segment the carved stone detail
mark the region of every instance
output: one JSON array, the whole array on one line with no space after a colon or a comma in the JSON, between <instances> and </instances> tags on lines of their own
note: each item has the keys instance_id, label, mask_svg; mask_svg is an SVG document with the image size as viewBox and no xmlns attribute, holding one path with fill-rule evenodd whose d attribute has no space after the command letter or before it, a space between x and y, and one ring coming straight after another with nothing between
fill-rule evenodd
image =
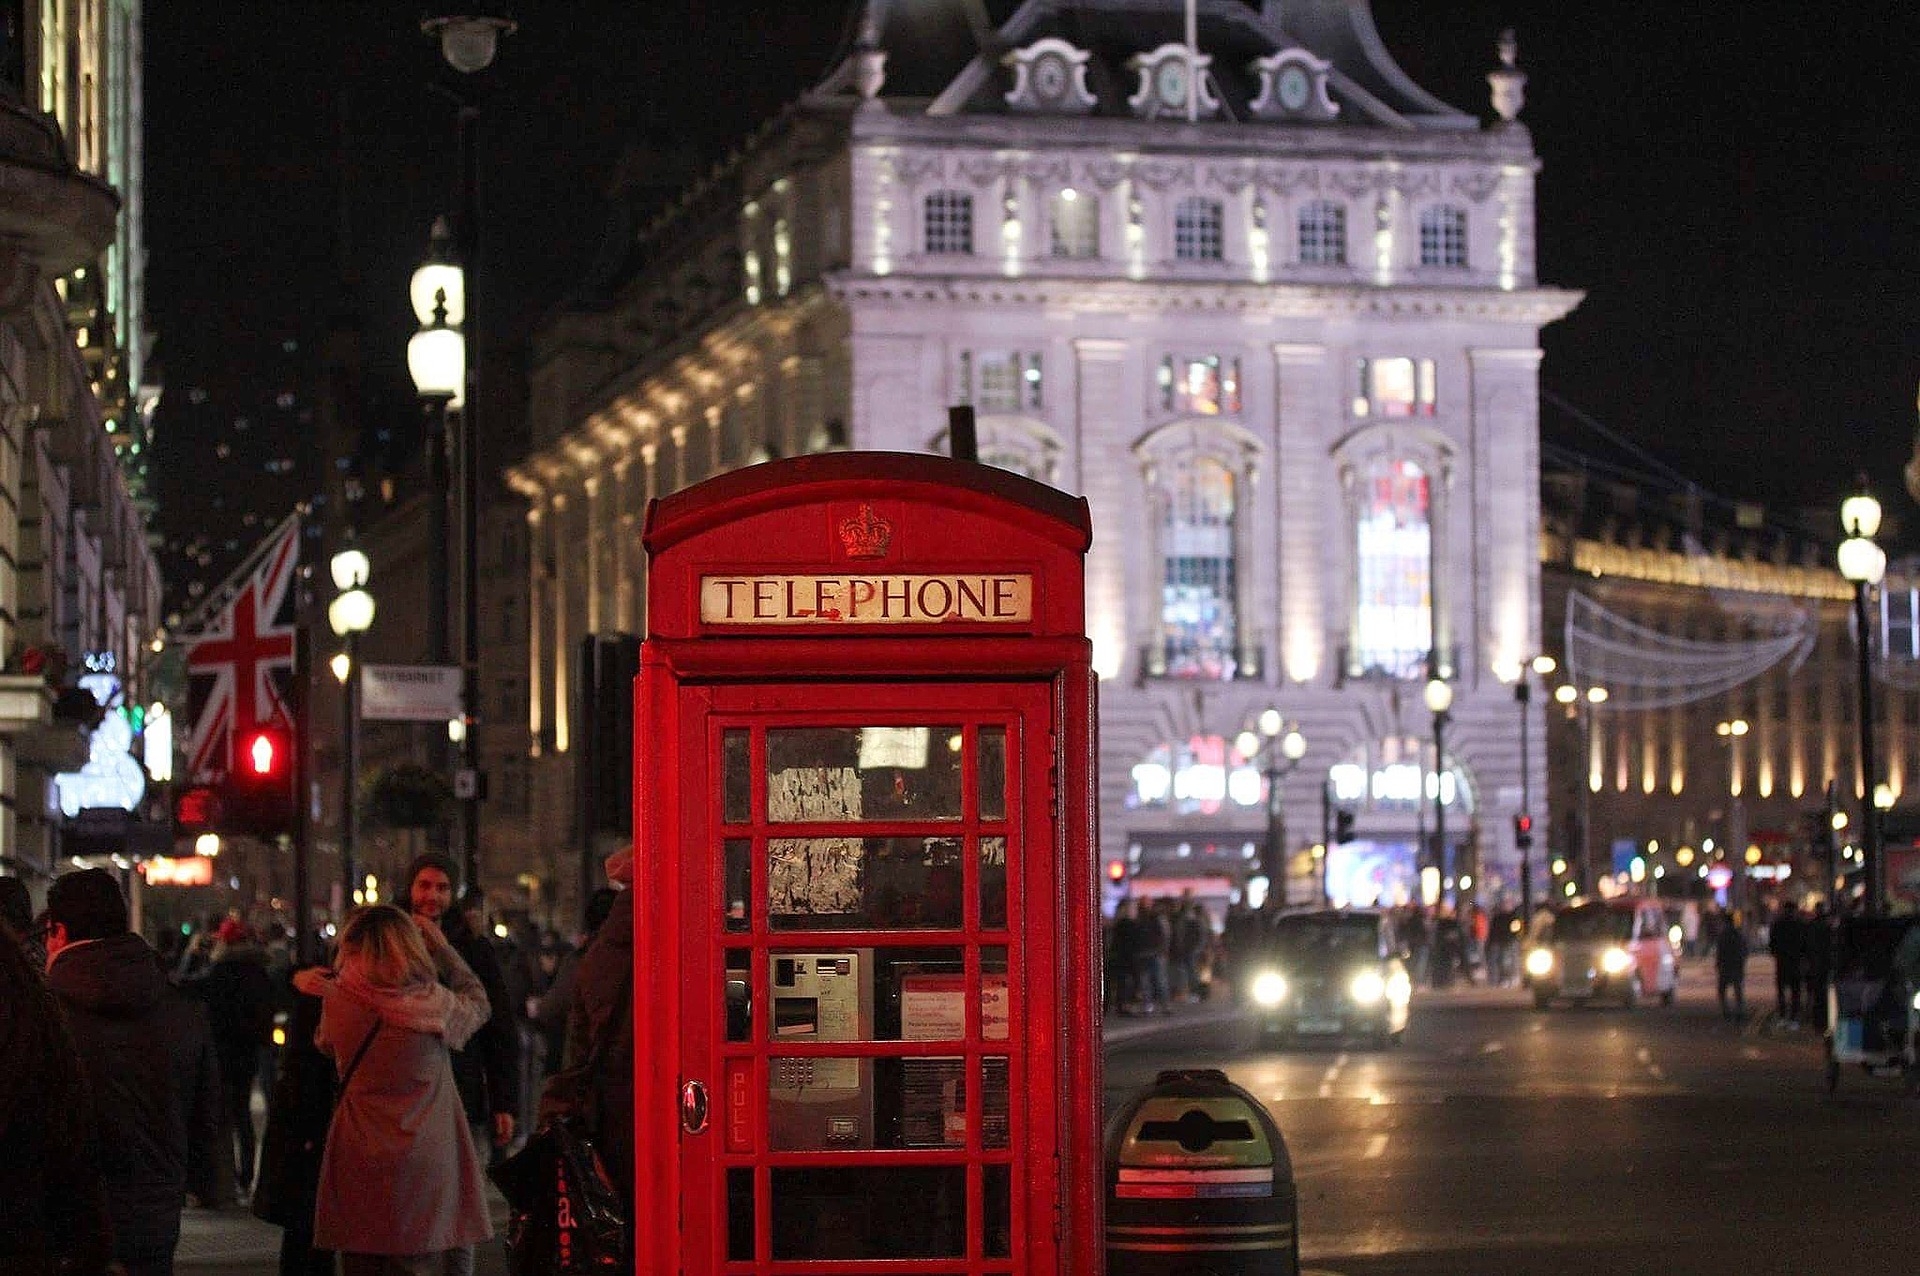
<instances>
[{"instance_id":1,"label":"carved stone detail","mask_svg":"<svg viewBox=\"0 0 1920 1276\"><path fill-rule=\"evenodd\" d=\"M1161 159L1144 159L1135 164L1134 175L1143 184L1153 191L1164 191L1176 183L1193 184L1195 175L1192 162Z\"/></svg>"}]
</instances>

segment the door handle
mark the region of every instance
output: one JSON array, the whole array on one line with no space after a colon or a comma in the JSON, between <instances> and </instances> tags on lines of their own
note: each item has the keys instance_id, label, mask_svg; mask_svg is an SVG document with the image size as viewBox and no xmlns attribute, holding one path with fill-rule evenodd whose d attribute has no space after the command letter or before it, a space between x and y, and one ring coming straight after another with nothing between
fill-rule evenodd
<instances>
[{"instance_id":1,"label":"door handle","mask_svg":"<svg viewBox=\"0 0 1920 1276\"><path fill-rule=\"evenodd\" d=\"M710 1115L710 1102L706 1084L697 1080L689 1080L682 1085L680 1095L680 1119L684 1133L695 1135L703 1133L708 1127Z\"/></svg>"}]
</instances>

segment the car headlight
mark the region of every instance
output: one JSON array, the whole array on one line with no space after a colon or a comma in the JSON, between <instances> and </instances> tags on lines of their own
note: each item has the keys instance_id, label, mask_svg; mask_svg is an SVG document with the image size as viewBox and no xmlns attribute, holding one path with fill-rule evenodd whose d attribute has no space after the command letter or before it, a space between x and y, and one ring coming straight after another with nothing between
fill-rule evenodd
<instances>
[{"instance_id":1,"label":"car headlight","mask_svg":"<svg viewBox=\"0 0 1920 1276\"><path fill-rule=\"evenodd\" d=\"M1409 975L1403 970L1396 970L1388 978L1386 984L1386 994L1390 1002L1396 1005L1405 1005L1410 1002L1412 985Z\"/></svg>"},{"instance_id":2,"label":"car headlight","mask_svg":"<svg viewBox=\"0 0 1920 1276\"><path fill-rule=\"evenodd\" d=\"M1257 1004L1269 1007L1276 1005L1285 999L1287 988L1286 981L1279 973L1268 971L1255 976L1252 987L1252 995Z\"/></svg>"},{"instance_id":3,"label":"car headlight","mask_svg":"<svg viewBox=\"0 0 1920 1276\"><path fill-rule=\"evenodd\" d=\"M1684 942L1684 931L1680 925L1676 924L1669 927L1668 936L1669 943L1676 949L1681 948Z\"/></svg>"},{"instance_id":4,"label":"car headlight","mask_svg":"<svg viewBox=\"0 0 1920 1276\"><path fill-rule=\"evenodd\" d=\"M1633 964L1631 956L1622 948L1615 947L1604 950L1600 963L1603 972L1609 975L1617 975L1626 972Z\"/></svg>"},{"instance_id":5,"label":"car headlight","mask_svg":"<svg viewBox=\"0 0 1920 1276\"><path fill-rule=\"evenodd\" d=\"M1530 976L1543 977L1551 972L1553 965L1553 957L1551 951L1544 948L1535 948L1528 953L1525 960L1525 969Z\"/></svg>"},{"instance_id":6,"label":"car headlight","mask_svg":"<svg viewBox=\"0 0 1920 1276\"><path fill-rule=\"evenodd\" d=\"M1920 992L1916 992L1913 998L1912 1005L1915 1010L1920 1011Z\"/></svg>"},{"instance_id":7,"label":"car headlight","mask_svg":"<svg viewBox=\"0 0 1920 1276\"><path fill-rule=\"evenodd\" d=\"M1386 995L1386 984L1381 974L1374 970L1363 970L1354 975L1349 985L1350 994L1356 1002L1365 1005L1371 1005L1379 1002Z\"/></svg>"}]
</instances>

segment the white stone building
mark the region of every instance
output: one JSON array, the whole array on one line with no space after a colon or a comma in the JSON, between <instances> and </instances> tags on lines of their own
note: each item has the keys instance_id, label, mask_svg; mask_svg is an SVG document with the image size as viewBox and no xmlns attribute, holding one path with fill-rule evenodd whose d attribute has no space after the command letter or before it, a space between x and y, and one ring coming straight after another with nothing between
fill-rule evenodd
<instances>
[{"instance_id":1,"label":"white stone building","mask_svg":"<svg viewBox=\"0 0 1920 1276\"><path fill-rule=\"evenodd\" d=\"M595 295L548 326L535 353L532 454L511 476L531 504L535 799L566 827L569 655L584 632L642 629L646 585L637 535L646 500L735 465L826 447L945 451L946 407L966 402L978 412L982 458L1086 496L1095 518L1087 616L1100 687L1103 858L1134 865L1137 891L1243 881L1267 831L1260 760L1241 759L1233 741L1273 706L1306 737L1307 752L1282 785L1293 895L1305 896L1325 785L1355 813L1357 840L1332 858L1334 894L1367 900L1411 887L1432 725L1420 693L1434 665L1456 690L1448 752L1449 843L1462 851L1476 828L1487 877L1511 879L1511 818L1520 803L1520 725L1503 674L1539 649L1538 332L1579 301L1534 279L1533 150L1509 45L1495 74L1493 126L1435 100L1391 63L1364 2L1201 0L1193 53L1179 0L994 5L1000 54L979 52L959 4L915 4L910 16L870 18L847 59L649 232ZM1535 793L1545 789L1538 729L1531 757Z\"/></svg>"}]
</instances>

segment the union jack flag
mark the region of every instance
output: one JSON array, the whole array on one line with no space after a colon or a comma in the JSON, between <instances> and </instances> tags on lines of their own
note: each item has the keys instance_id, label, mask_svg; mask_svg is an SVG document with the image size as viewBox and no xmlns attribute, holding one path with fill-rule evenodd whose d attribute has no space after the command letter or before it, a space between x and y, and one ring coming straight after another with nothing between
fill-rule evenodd
<instances>
[{"instance_id":1,"label":"union jack flag","mask_svg":"<svg viewBox=\"0 0 1920 1276\"><path fill-rule=\"evenodd\" d=\"M235 751L255 729L268 726L292 730L288 696L294 669L296 628L294 580L299 550L299 519L291 516L254 551L235 574L239 581L227 602L188 643L189 708L192 720L188 773L196 783L218 783L234 770Z\"/></svg>"}]
</instances>

